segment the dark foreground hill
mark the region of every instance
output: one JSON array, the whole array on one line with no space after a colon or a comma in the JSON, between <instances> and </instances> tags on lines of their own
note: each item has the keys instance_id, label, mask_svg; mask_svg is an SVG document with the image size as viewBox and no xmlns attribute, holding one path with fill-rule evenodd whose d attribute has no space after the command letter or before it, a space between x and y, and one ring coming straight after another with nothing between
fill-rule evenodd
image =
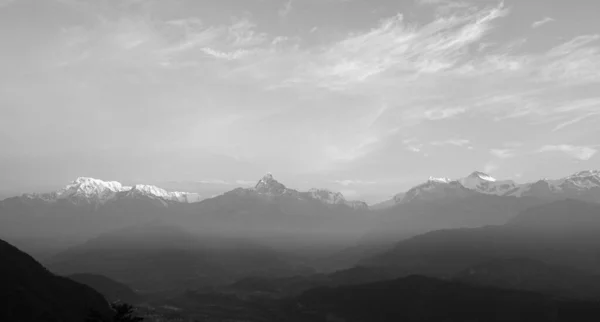
<instances>
[{"instance_id":1,"label":"dark foreground hill","mask_svg":"<svg viewBox=\"0 0 600 322\"><path fill-rule=\"evenodd\" d=\"M461 272L455 276L456 280L475 285L509 289L531 291L563 297L587 299L600 299L600 276L565 267L550 265L541 261L524 258L512 258L495 260L476 265Z\"/></svg>"},{"instance_id":2,"label":"dark foreground hill","mask_svg":"<svg viewBox=\"0 0 600 322\"><path fill-rule=\"evenodd\" d=\"M69 278L81 284L87 285L102 294L105 298L111 302L123 302L131 304L135 304L141 301L141 296L135 292L125 284L116 281L104 276L95 274L75 274L67 276Z\"/></svg>"},{"instance_id":3,"label":"dark foreground hill","mask_svg":"<svg viewBox=\"0 0 600 322\"><path fill-rule=\"evenodd\" d=\"M39 322L83 322L92 311L98 312L101 321L110 321L113 314L108 303L102 295L89 287L66 278L53 275L31 257L0 239L0 321Z\"/></svg>"},{"instance_id":4,"label":"dark foreground hill","mask_svg":"<svg viewBox=\"0 0 600 322\"><path fill-rule=\"evenodd\" d=\"M385 322L390 321L417 322L560 322L575 321L579 322L596 321L600 313L600 303L559 299L537 293L513 290L507 290L474 286L458 282L446 281L419 276L410 276L406 278L354 285L314 288L296 296L282 299L270 299L258 296L240 296L232 293L200 292L189 291L177 297L172 298L167 304L174 309L173 318L189 319L201 321L304 322L329 322L333 321L358 322Z\"/></svg>"},{"instance_id":5,"label":"dark foreground hill","mask_svg":"<svg viewBox=\"0 0 600 322\"><path fill-rule=\"evenodd\" d=\"M537 293L477 287L419 276L411 276L406 278L360 285L313 289L299 296L292 305L294 313L294 321L335 321L358 322L398 321L407 322L417 321L422 322L465 322L523 322L596 321L600 310L600 304L593 302L580 302L554 299Z\"/></svg>"}]
</instances>

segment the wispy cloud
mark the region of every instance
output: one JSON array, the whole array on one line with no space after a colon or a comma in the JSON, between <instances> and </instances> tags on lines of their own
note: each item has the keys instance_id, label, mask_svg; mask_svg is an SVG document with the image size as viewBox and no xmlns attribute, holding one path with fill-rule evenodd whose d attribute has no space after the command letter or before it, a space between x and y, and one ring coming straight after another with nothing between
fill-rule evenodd
<instances>
[{"instance_id":1,"label":"wispy cloud","mask_svg":"<svg viewBox=\"0 0 600 322\"><path fill-rule=\"evenodd\" d=\"M250 185L254 185L256 182L257 181L243 180L236 180L235 182L236 184L246 186Z\"/></svg>"},{"instance_id":2,"label":"wispy cloud","mask_svg":"<svg viewBox=\"0 0 600 322\"><path fill-rule=\"evenodd\" d=\"M546 145L537 150L537 152L561 152L565 153L573 158L584 161L588 160L595 156L598 151L597 149L592 147L586 146L580 146L568 145L565 144L561 145Z\"/></svg>"},{"instance_id":3,"label":"wispy cloud","mask_svg":"<svg viewBox=\"0 0 600 322\"><path fill-rule=\"evenodd\" d=\"M290 82L294 84L308 82L332 89L341 89L349 86L363 83L367 79L390 72L407 73L414 75L436 73L455 66L466 53L465 48L481 39L491 28L491 22L506 15L508 11L501 3L499 6L455 16L440 18L418 29L405 22L402 15L382 20L377 27L367 32L353 34L329 47L318 55L309 65L299 67L306 72Z\"/></svg>"},{"instance_id":4,"label":"wispy cloud","mask_svg":"<svg viewBox=\"0 0 600 322\"><path fill-rule=\"evenodd\" d=\"M461 107L453 107L451 108L438 108L426 110L424 113L425 118L429 120L441 120L453 117L466 112L466 109Z\"/></svg>"},{"instance_id":5,"label":"wispy cloud","mask_svg":"<svg viewBox=\"0 0 600 322\"><path fill-rule=\"evenodd\" d=\"M506 140L522 138L527 143L552 131L576 131L574 124L595 126L600 118L595 89L600 79L600 48L597 35L582 35L569 40L534 41L542 31L523 35L510 28L503 30L505 17L513 10L496 1L420 0L421 4L430 6L436 13L428 22L417 17L384 13L378 20L330 24L325 29L311 20L297 28L277 28L283 23L275 13L268 20L249 14L219 21L217 17L190 17L192 12L153 14L129 10L92 19L78 27L66 27L59 53L48 53L46 57L60 57L62 72L78 81L92 80L89 88L100 88L117 80L133 79L150 102L163 91L165 98L154 105L179 108L171 115L181 115L174 124L187 124L186 143L201 148L205 143L225 154L254 160L261 157L270 162L297 162L312 168L337 169L340 164L356 163L378 150L387 156L397 153L422 153L436 145L474 149L467 137L482 142L493 134L485 134L487 126L506 134ZM517 146L494 146L498 149L480 151L482 155L497 163L514 155ZM237 110L244 121L218 121L228 113L214 112L207 124L201 123L205 110L215 107ZM303 10L292 11L299 2L280 0L275 2L281 17L306 14ZM291 153L282 156L280 147L287 146L292 139L301 141ZM267 142L276 149L256 147L256 142ZM257 124L272 115L277 115L272 122ZM411 135L423 140L400 140ZM123 95L115 95L114 101L119 101Z\"/></svg>"},{"instance_id":6,"label":"wispy cloud","mask_svg":"<svg viewBox=\"0 0 600 322\"><path fill-rule=\"evenodd\" d=\"M533 22L531 25L532 28L537 28L548 23L553 22L556 20L550 17L545 17L540 20Z\"/></svg>"},{"instance_id":7,"label":"wispy cloud","mask_svg":"<svg viewBox=\"0 0 600 322\"><path fill-rule=\"evenodd\" d=\"M417 3L421 5L427 5L432 6L436 8L436 13L439 15L450 13L452 11L458 9L463 9L471 7L473 5L465 1L451 0L416 0Z\"/></svg>"},{"instance_id":8,"label":"wispy cloud","mask_svg":"<svg viewBox=\"0 0 600 322\"><path fill-rule=\"evenodd\" d=\"M415 138L410 138L408 139L404 139L402 142L405 146L408 151L417 153L422 151L423 144L419 143L417 139Z\"/></svg>"},{"instance_id":9,"label":"wispy cloud","mask_svg":"<svg viewBox=\"0 0 600 322\"><path fill-rule=\"evenodd\" d=\"M378 183L374 181L370 181L356 180L347 179L345 180L336 180L333 182L343 186L360 185L367 185L374 184Z\"/></svg>"},{"instance_id":10,"label":"wispy cloud","mask_svg":"<svg viewBox=\"0 0 600 322\"><path fill-rule=\"evenodd\" d=\"M565 103L553 109L552 112L559 115L563 118L569 117L568 119L561 122L554 127L553 131L558 131L574 124L587 120L597 120L597 117L600 116L600 98L596 98L592 99L587 99L570 102Z\"/></svg>"},{"instance_id":11,"label":"wispy cloud","mask_svg":"<svg viewBox=\"0 0 600 322\"><path fill-rule=\"evenodd\" d=\"M246 55L249 54L249 51L241 49L229 52L223 52L215 50L211 48L202 48L201 51L213 57L221 59L230 60L235 60L241 58Z\"/></svg>"},{"instance_id":12,"label":"wispy cloud","mask_svg":"<svg viewBox=\"0 0 600 322\"><path fill-rule=\"evenodd\" d=\"M66 29L63 34L66 47L64 65L89 61L108 63L108 62L124 64L129 66L143 64L144 68L150 67L161 68L171 68L181 66L191 66L204 67L210 64L210 58L228 61L238 60L257 52L269 48L269 38L265 33L256 31L256 24L245 18L240 18L227 25L205 25L199 18L189 18L163 21L149 18L142 15L133 15L116 19L102 18L99 23L91 27L74 27Z\"/></svg>"},{"instance_id":13,"label":"wispy cloud","mask_svg":"<svg viewBox=\"0 0 600 322\"><path fill-rule=\"evenodd\" d=\"M204 180L196 181L197 183L206 184L223 185L228 185L232 183L219 179L206 179L208 180Z\"/></svg>"},{"instance_id":14,"label":"wispy cloud","mask_svg":"<svg viewBox=\"0 0 600 322\"><path fill-rule=\"evenodd\" d=\"M464 139L450 139L448 140L436 141L430 142L431 145L436 146L442 146L451 145L461 147L463 147L468 146L466 147L473 149L470 145L470 140Z\"/></svg>"},{"instance_id":15,"label":"wispy cloud","mask_svg":"<svg viewBox=\"0 0 600 322\"><path fill-rule=\"evenodd\" d=\"M514 157L516 154L514 150L510 149L491 149L490 152L492 155L501 159L506 159Z\"/></svg>"},{"instance_id":16,"label":"wispy cloud","mask_svg":"<svg viewBox=\"0 0 600 322\"><path fill-rule=\"evenodd\" d=\"M292 12L293 8L293 0L289 0L278 10L278 14L281 18L285 18L286 17Z\"/></svg>"}]
</instances>

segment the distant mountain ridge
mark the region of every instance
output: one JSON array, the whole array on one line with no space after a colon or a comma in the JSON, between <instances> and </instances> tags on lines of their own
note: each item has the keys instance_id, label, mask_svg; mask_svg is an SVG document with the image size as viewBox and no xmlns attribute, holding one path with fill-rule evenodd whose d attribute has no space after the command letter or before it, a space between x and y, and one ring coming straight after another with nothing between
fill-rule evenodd
<instances>
[{"instance_id":1,"label":"distant mountain ridge","mask_svg":"<svg viewBox=\"0 0 600 322\"><path fill-rule=\"evenodd\" d=\"M333 192L327 189L321 189L313 188L306 192L302 192L292 189L290 189L273 178L272 173L267 173L264 177L260 179L254 188L244 189L247 191L251 191L268 197L283 196L288 196L304 200L316 200L328 205L345 205L354 209L368 209L368 205L364 202L360 201L347 201L341 192Z\"/></svg>"},{"instance_id":2,"label":"distant mountain ridge","mask_svg":"<svg viewBox=\"0 0 600 322\"><path fill-rule=\"evenodd\" d=\"M383 208L404 203L430 201L448 198L462 198L480 194L500 196L555 198L573 198L594 201L600 199L600 170L584 170L560 179L543 179L533 182L519 184L511 180L499 180L483 172L476 171L465 177L456 179L431 177L425 182L395 195L391 199L375 205L374 209ZM79 177L58 191L46 193L33 193L25 194L20 197L47 202L55 202L59 200L66 200L73 203L102 204L119 199L140 199L147 198L163 202L166 206L168 202L193 203L208 199L197 193L191 192L168 191L157 186L142 184L127 186L115 181L107 181L86 177ZM313 199L318 200L326 204L337 205L343 204L356 209L365 209L369 207L365 202L347 200L340 192L336 192L326 189L313 188L305 192L289 188L275 179L271 173L266 173L253 188L237 188L229 192L251 191L267 197L280 196L291 196L304 199Z\"/></svg>"},{"instance_id":3,"label":"distant mountain ridge","mask_svg":"<svg viewBox=\"0 0 600 322\"><path fill-rule=\"evenodd\" d=\"M519 184L511 180L499 180L483 172L476 171L465 177L457 179L441 178L430 177L427 181L393 197L393 202L387 202L389 206L414 202L422 202L453 198L464 198L479 194L500 196L552 198L573 198L591 201L600 200L600 170L586 170L558 179L542 179L534 182Z\"/></svg>"},{"instance_id":4,"label":"distant mountain ridge","mask_svg":"<svg viewBox=\"0 0 600 322\"><path fill-rule=\"evenodd\" d=\"M58 191L46 194L15 197L0 201L0 234L8 238L68 236L75 239L87 239L109 231L154 220L162 220L188 227L204 234L218 233L238 236L243 233L262 238L271 233L270 238L280 238L274 235L294 233L304 236L318 234L328 238L349 238L361 233L366 226L368 207L364 202L346 200L342 194L323 189L313 189L303 192L288 188L267 174L253 188L237 188L217 196L196 202L167 197L163 189L151 186L135 185L130 187L117 183L88 178L80 178ZM314 242L314 237L301 237Z\"/></svg>"},{"instance_id":5,"label":"distant mountain ridge","mask_svg":"<svg viewBox=\"0 0 600 322\"><path fill-rule=\"evenodd\" d=\"M400 271L423 274L430 276L448 277L476 264L498 259L515 258L527 258L547 262L548 264L564 266L588 271L596 274L600 273L600 261L598 261L598 250L600 246L600 204L571 199L567 199L543 204L526 209L503 225L494 225L471 228L443 229L432 231L399 241L392 249L361 262L366 265L393 267Z\"/></svg>"},{"instance_id":6,"label":"distant mountain ridge","mask_svg":"<svg viewBox=\"0 0 600 322\"><path fill-rule=\"evenodd\" d=\"M170 192L155 186L138 184L133 186L127 186L115 181L107 181L86 177L79 177L63 188L54 192L39 194L24 194L23 198L36 199L48 202L54 202L60 200L66 200L76 204L79 203L88 203L103 204L110 201L118 199L127 198L133 199L140 198L147 198L165 201L169 201L189 203L197 202L203 200L199 194L186 192Z\"/></svg>"},{"instance_id":7,"label":"distant mountain ridge","mask_svg":"<svg viewBox=\"0 0 600 322\"><path fill-rule=\"evenodd\" d=\"M44 202L53 202L64 200L74 204L95 204L99 205L121 199L151 199L159 201L167 206L169 202L186 203L195 203L205 200L198 193L170 191L152 185L138 184L131 186L127 186L115 181L107 181L86 177L79 177L60 190L52 192L39 194L38 193L24 194L21 198L36 200ZM355 209L368 209L367 204L361 201L349 201L339 192L333 192L329 190L313 188L306 192L302 192L288 188L273 178L272 173L268 173L257 182L254 188L238 188L233 190L251 191L267 197L288 195L303 199L314 199L330 205L345 205Z\"/></svg>"}]
</instances>

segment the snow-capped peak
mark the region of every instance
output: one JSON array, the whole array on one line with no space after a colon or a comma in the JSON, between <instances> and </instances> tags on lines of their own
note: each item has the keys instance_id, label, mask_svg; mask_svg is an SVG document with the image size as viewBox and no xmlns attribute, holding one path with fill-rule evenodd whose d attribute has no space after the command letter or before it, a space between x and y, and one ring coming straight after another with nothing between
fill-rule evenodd
<instances>
[{"instance_id":1,"label":"snow-capped peak","mask_svg":"<svg viewBox=\"0 0 600 322\"><path fill-rule=\"evenodd\" d=\"M165 190L161 188L151 185L136 184L131 190L132 191L139 191L148 194L159 196L166 196L170 193Z\"/></svg>"},{"instance_id":2,"label":"snow-capped peak","mask_svg":"<svg viewBox=\"0 0 600 322\"><path fill-rule=\"evenodd\" d=\"M452 180L449 178L442 178L434 177L430 176L428 180L429 182L444 183L450 183Z\"/></svg>"},{"instance_id":3,"label":"snow-capped peak","mask_svg":"<svg viewBox=\"0 0 600 322\"><path fill-rule=\"evenodd\" d=\"M555 185L557 185L562 189L568 189L570 188L578 190L585 190L600 187L600 171L594 170L587 170L585 171L578 172L563 179L555 180L551 182Z\"/></svg>"},{"instance_id":4,"label":"snow-capped peak","mask_svg":"<svg viewBox=\"0 0 600 322\"><path fill-rule=\"evenodd\" d=\"M182 202L196 202L201 200L200 195L196 193L178 192L170 192L158 187L152 185L148 185L138 184L133 187L128 193L128 195L133 196L144 196L152 198L159 198L167 200Z\"/></svg>"},{"instance_id":5,"label":"snow-capped peak","mask_svg":"<svg viewBox=\"0 0 600 322\"><path fill-rule=\"evenodd\" d=\"M269 195L282 195L288 190L285 186L274 179L272 173L267 173L260 179L254 188L256 192Z\"/></svg>"},{"instance_id":6,"label":"snow-capped peak","mask_svg":"<svg viewBox=\"0 0 600 322\"><path fill-rule=\"evenodd\" d=\"M479 192L479 193L495 195L505 195L517 187L514 182L509 180L501 181L485 173L479 171L475 171L468 176L464 178L458 180L461 184L465 188Z\"/></svg>"},{"instance_id":7,"label":"snow-capped peak","mask_svg":"<svg viewBox=\"0 0 600 322\"><path fill-rule=\"evenodd\" d=\"M472 178L478 178L485 181L493 182L497 181L495 178L485 173L477 171L474 172L467 177Z\"/></svg>"},{"instance_id":8,"label":"snow-capped peak","mask_svg":"<svg viewBox=\"0 0 600 322\"><path fill-rule=\"evenodd\" d=\"M311 198L318 200L326 204L335 205L345 205L356 210L364 210L368 209L368 205L364 202L360 201L350 201L346 200L342 193L338 192L333 192L327 189L319 189L313 188L307 192Z\"/></svg>"},{"instance_id":9,"label":"snow-capped peak","mask_svg":"<svg viewBox=\"0 0 600 322\"><path fill-rule=\"evenodd\" d=\"M538 196L559 195L561 194L570 197L575 197L587 194L600 190L600 171L596 170L584 170L560 179L550 179L544 178L533 183L529 183L521 185L518 190L511 194L518 197L525 196Z\"/></svg>"},{"instance_id":10,"label":"snow-capped peak","mask_svg":"<svg viewBox=\"0 0 600 322\"><path fill-rule=\"evenodd\" d=\"M325 189L319 189L313 188L308 191L312 198L319 200L325 203L332 204L338 204L345 203L346 200L342 194L338 192L333 192L329 190Z\"/></svg>"},{"instance_id":11,"label":"snow-capped peak","mask_svg":"<svg viewBox=\"0 0 600 322\"><path fill-rule=\"evenodd\" d=\"M124 186L120 183L115 181L105 181L88 177L79 177L62 189L56 192L56 199L78 198L91 199L102 202L111 199L119 192L131 189L131 187Z\"/></svg>"},{"instance_id":12,"label":"snow-capped peak","mask_svg":"<svg viewBox=\"0 0 600 322\"><path fill-rule=\"evenodd\" d=\"M486 173L475 171L466 177L457 179L429 177L428 181L412 188L404 194L401 194L394 198L396 203L406 203L415 200L426 200L442 198L446 198L449 196L465 196L469 195L470 191L485 194L504 195L516 189L515 183L511 181L499 181Z\"/></svg>"},{"instance_id":13,"label":"snow-capped peak","mask_svg":"<svg viewBox=\"0 0 600 322\"><path fill-rule=\"evenodd\" d=\"M77 203L82 202L102 204L115 199L121 198L145 196L153 198L158 198L172 201L185 202L191 203L201 201L201 196L195 193L175 192L169 192L155 186L138 184L132 187L123 185L119 182L115 181L105 181L88 177L79 177L60 190L51 193L24 195L30 198L39 198L49 202L63 199L67 199Z\"/></svg>"}]
</instances>

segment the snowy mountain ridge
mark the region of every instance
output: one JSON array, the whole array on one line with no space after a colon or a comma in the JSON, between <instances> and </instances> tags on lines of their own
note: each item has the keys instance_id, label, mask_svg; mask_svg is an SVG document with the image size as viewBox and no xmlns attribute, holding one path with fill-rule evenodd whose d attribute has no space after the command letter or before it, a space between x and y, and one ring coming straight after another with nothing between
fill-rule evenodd
<instances>
[{"instance_id":1,"label":"snowy mountain ridge","mask_svg":"<svg viewBox=\"0 0 600 322\"><path fill-rule=\"evenodd\" d=\"M167 202L188 203L195 203L204 200L198 193L170 191L152 185L138 184L131 186L126 186L116 181L107 181L86 177L79 177L58 191L40 194L23 194L24 198L40 200L44 202L54 202L65 200L75 204L93 204L97 205L120 199L152 199L160 201L163 205L168 206ZM324 189L310 189L307 193L288 188L273 178L272 174L268 173L257 182L255 187L246 189L240 188L233 191L237 190L254 193L269 198L281 196L289 196L304 200L315 200L330 205L345 205L354 209L368 209L367 204L361 201L347 201L340 192L334 192Z\"/></svg>"},{"instance_id":2,"label":"snowy mountain ridge","mask_svg":"<svg viewBox=\"0 0 600 322\"><path fill-rule=\"evenodd\" d=\"M368 205L361 201L347 201L341 192L333 192L329 190L313 188L306 192L300 192L296 190L287 188L287 187L274 179L272 173L268 173L260 179L254 188L250 188L249 190L268 197L285 196L290 196L299 199L309 199L316 200L325 204L332 205L345 205L354 209L368 209Z\"/></svg>"},{"instance_id":3,"label":"snowy mountain ridge","mask_svg":"<svg viewBox=\"0 0 600 322\"><path fill-rule=\"evenodd\" d=\"M476 171L465 177L456 179L431 177L427 181L393 197L387 204L391 205L418 201L430 201L449 198L462 198L479 194L497 196L559 198L583 198L587 200L600 200L600 170L584 170L559 179L542 179L534 182L519 184L511 180L499 180L485 173ZM161 201L166 206L168 202L189 203L195 203L204 200L198 193L170 191L151 185L138 184L131 186L126 186L116 181L107 181L86 177L79 177L61 189L48 193L36 194L24 194L23 197L45 202L56 202L60 200L65 200L75 203L103 204L109 201L120 199L134 199L147 198ZM235 189L245 193L254 193L268 198L287 196L302 200L316 200L329 205L345 205L354 209L368 209L367 204L361 201L350 201L345 199L342 193L328 190L314 188L304 192L288 188L273 178L273 174L267 173L257 183L253 188L241 188Z\"/></svg>"},{"instance_id":4,"label":"snowy mountain ridge","mask_svg":"<svg viewBox=\"0 0 600 322\"><path fill-rule=\"evenodd\" d=\"M546 197L561 196L571 197L589 194L596 191L600 196L600 170L586 170L558 179L543 179L530 183L518 184L511 180L499 180L483 172L476 171L465 177L457 179L438 178L430 177L427 181L412 188L405 193L399 194L392 199L397 203L407 203L418 200L427 201L451 197L465 197L476 193L488 195L521 197L530 196Z\"/></svg>"},{"instance_id":5,"label":"snowy mountain ridge","mask_svg":"<svg viewBox=\"0 0 600 322\"><path fill-rule=\"evenodd\" d=\"M32 199L40 199L47 202L51 202L61 200L68 200L75 203L95 203L102 204L120 198L146 198L180 202L191 203L203 200L200 195L196 193L182 192L170 192L156 186L146 185L125 186L118 182L114 181L107 181L86 177L79 177L58 191L41 194L26 194L23 196Z\"/></svg>"}]
</instances>

